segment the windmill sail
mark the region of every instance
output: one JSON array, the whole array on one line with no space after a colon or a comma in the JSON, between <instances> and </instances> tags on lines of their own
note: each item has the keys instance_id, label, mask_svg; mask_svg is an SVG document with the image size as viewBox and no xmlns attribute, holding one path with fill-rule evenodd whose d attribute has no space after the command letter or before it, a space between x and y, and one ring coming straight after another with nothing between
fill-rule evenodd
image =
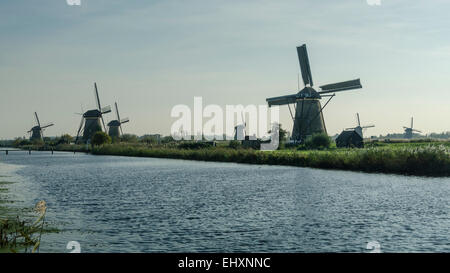
<instances>
[{"instance_id":1,"label":"windmill sail","mask_svg":"<svg viewBox=\"0 0 450 273\"><path fill-rule=\"evenodd\" d=\"M121 120L120 121L121 124L126 123L130 121L129 118L125 118Z\"/></svg>"},{"instance_id":2,"label":"windmill sail","mask_svg":"<svg viewBox=\"0 0 450 273\"><path fill-rule=\"evenodd\" d=\"M297 50L299 61L301 71L303 80L305 86L308 85L313 86L313 82L310 65L306 47L305 43L304 45L297 47Z\"/></svg>"},{"instance_id":3,"label":"windmill sail","mask_svg":"<svg viewBox=\"0 0 450 273\"><path fill-rule=\"evenodd\" d=\"M38 126L41 127L40 122L36 111L35 114L35 118Z\"/></svg>"},{"instance_id":4,"label":"windmill sail","mask_svg":"<svg viewBox=\"0 0 450 273\"><path fill-rule=\"evenodd\" d=\"M41 126L41 130L42 129L53 126L55 124L51 123L47 123L47 124Z\"/></svg>"},{"instance_id":5,"label":"windmill sail","mask_svg":"<svg viewBox=\"0 0 450 273\"><path fill-rule=\"evenodd\" d=\"M353 80L342 82L320 86L321 90L318 94L323 94L336 92L350 90L362 88L362 86L360 82L360 79L356 79L354 80Z\"/></svg>"},{"instance_id":6,"label":"windmill sail","mask_svg":"<svg viewBox=\"0 0 450 273\"><path fill-rule=\"evenodd\" d=\"M101 111L101 106L99 97L98 92L97 85L98 84L94 83L95 91L95 96L97 107L98 110Z\"/></svg>"},{"instance_id":7,"label":"windmill sail","mask_svg":"<svg viewBox=\"0 0 450 273\"><path fill-rule=\"evenodd\" d=\"M111 106L106 106L102 108L101 109L101 113L104 114L109 113L113 110L111 110Z\"/></svg>"}]
</instances>

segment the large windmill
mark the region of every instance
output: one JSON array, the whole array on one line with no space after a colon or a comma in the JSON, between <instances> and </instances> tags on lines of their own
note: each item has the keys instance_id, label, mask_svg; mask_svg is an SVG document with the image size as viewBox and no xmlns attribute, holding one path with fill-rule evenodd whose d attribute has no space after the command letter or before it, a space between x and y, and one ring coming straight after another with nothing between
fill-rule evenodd
<instances>
[{"instance_id":1,"label":"large windmill","mask_svg":"<svg viewBox=\"0 0 450 273\"><path fill-rule=\"evenodd\" d=\"M107 106L102 108L101 106L96 83L94 83L95 93L95 98L97 106L97 109L90 110L86 112L82 115L81 123L77 132L77 136L75 142L76 144L80 136L81 132L83 132L82 137L82 141L86 143L90 140L95 133L102 130L102 124L104 129L106 133L106 127L104 122L103 115L111 112L111 107Z\"/></svg>"},{"instance_id":2,"label":"large windmill","mask_svg":"<svg viewBox=\"0 0 450 273\"><path fill-rule=\"evenodd\" d=\"M121 125L130 121L129 118L120 119L119 111L118 109L117 102L115 103L116 115L117 119L115 120L110 121L107 125L109 128L108 132L109 136L114 137L119 137L122 135L123 137L123 132L122 127ZM120 133L119 131L120 128Z\"/></svg>"},{"instance_id":3,"label":"large windmill","mask_svg":"<svg viewBox=\"0 0 450 273\"><path fill-rule=\"evenodd\" d=\"M372 128L376 126L375 125L371 125L361 126L359 113L356 114L357 120L357 126L352 128L348 128L345 130L354 130L356 132L363 138L363 130L368 128Z\"/></svg>"},{"instance_id":4,"label":"large windmill","mask_svg":"<svg viewBox=\"0 0 450 273\"><path fill-rule=\"evenodd\" d=\"M30 140L42 140L43 138L43 133L44 129L54 125L53 123L50 123L43 125L42 126L38 117L37 112L35 112L35 120L37 125L31 128L31 129L27 132L32 134L31 135Z\"/></svg>"},{"instance_id":5,"label":"large windmill","mask_svg":"<svg viewBox=\"0 0 450 273\"><path fill-rule=\"evenodd\" d=\"M265 99L270 107L274 105L288 105L294 124L292 135L292 139L296 142L302 142L306 137L315 133L326 133L326 129L322 111L335 95L334 93L342 91L357 89L362 87L359 79L342 82L320 86L320 91L316 91L313 87L313 82L307 51L305 43L304 45L297 47L297 51L303 80L305 87L295 94ZM320 101L321 97L329 97L328 101L327 101L322 108ZM292 115L290 104L294 104L295 110L295 116Z\"/></svg>"},{"instance_id":6,"label":"large windmill","mask_svg":"<svg viewBox=\"0 0 450 273\"><path fill-rule=\"evenodd\" d=\"M411 117L411 126L409 127L403 126L404 130L404 137L408 139L410 139L414 136L413 135L414 132L421 133L421 131L414 129L413 128L413 117Z\"/></svg>"}]
</instances>

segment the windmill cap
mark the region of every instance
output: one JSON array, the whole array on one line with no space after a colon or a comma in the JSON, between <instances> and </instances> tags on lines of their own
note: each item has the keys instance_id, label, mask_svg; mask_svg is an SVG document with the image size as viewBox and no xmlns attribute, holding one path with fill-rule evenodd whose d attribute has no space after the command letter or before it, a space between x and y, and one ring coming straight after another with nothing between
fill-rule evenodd
<instances>
[{"instance_id":1,"label":"windmill cap","mask_svg":"<svg viewBox=\"0 0 450 273\"><path fill-rule=\"evenodd\" d=\"M113 120L111 121L106 125L109 126L120 126L121 125L119 121L117 120Z\"/></svg>"},{"instance_id":2,"label":"windmill cap","mask_svg":"<svg viewBox=\"0 0 450 273\"><path fill-rule=\"evenodd\" d=\"M87 118L88 117L100 117L101 115L100 111L96 109L92 110L90 110L84 113L83 116L83 117Z\"/></svg>"},{"instance_id":3,"label":"windmill cap","mask_svg":"<svg viewBox=\"0 0 450 273\"><path fill-rule=\"evenodd\" d=\"M298 91L297 97L300 98L321 98L320 94L313 88L311 87L304 87L299 93Z\"/></svg>"}]
</instances>

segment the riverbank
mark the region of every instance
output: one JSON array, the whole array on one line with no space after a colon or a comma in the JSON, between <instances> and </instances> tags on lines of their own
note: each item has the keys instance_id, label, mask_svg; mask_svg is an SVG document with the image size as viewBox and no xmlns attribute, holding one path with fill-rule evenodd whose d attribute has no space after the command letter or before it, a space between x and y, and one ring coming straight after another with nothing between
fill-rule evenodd
<instances>
[{"instance_id":1,"label":"riverbank","mask_svg":"<svg viewBox=\"0 0 450 273\"><path fill-rule=\"evenodd\" d=\"M242 163L251 164L279 165L355 171L371 173L381 173L437 177L450 177L450 142L438 141L432 142L426 141L403 142L371 142L366 144L367 148L359 149L344 149L332 148L325 150L308 150L286 149L274 151L264 151L240 148L231 148L222 142L215 147L209 147L185 148L190 145L175 144L163 145L148 145L136 143L118 143L93 147L86 145L70 145L66 144L54 146L22 146L21 149L28 150L77 152L90 153L97 155L107 155L180 159L189 160Z\"/></svg>"},{"instance_id":2,"label":"riverbank","mask_svg":"<svg viewBox=\"0 0 450 273\"><path fill-rule=\"evenodd\" d=\"M164 158L222 162L229 162L253 164L280 165L326 169L357 171L372 173L387 173L407 175L441 177L450 176L450 147L442 145L387 146L358 149L337 149L321 151L317 150L311 150L301 151L295 150L261 151L249 149L236 149L221 147L216 147L197 149L183 149L173 148L133 146L127 145L113 145L96 146L92 150L92 154L99 155L108 155Z\"/></svg>"},{"instance_id":3,"label":"riverbank","mask_svg":"<svg viewBox=\"0 0 450 273\"><path fill-rule=\"evenodd\" d=\"M18 206L14 206L15 200L14 196L10 196L10 188L15 182L8 181L8 177L4 176L0 176L0 253L33 252L39 252L39 248L41 243L41 236L45 233L50 233L59 232L58 229L49 227L45 221L45 217L47 208L45 201L39 202L35 208L30 208Z\"/></svg>"}]
</instances>

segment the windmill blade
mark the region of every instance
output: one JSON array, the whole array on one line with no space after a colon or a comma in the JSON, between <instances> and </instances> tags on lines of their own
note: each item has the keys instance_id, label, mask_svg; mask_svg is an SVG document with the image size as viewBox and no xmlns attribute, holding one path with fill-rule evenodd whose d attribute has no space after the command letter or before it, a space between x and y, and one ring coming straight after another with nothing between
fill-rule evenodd
<instances>
[{"instance_id":1,"label":"windmill blade","mask_svg":"<svg viewBox=\"0 0 450 273\"><path fill-rule=\"evenodd\" d=\"M38 126L40 127L40 125L41 127L40 122L36 111L35 113L35 118Z\"/></svg>"},{"instance_id":2,"label":"windmill blade","mask_svg":"<svg viewBox=\"0 0 450 273\"><path fill-rule=\"evenodd\" d=\"M297 50L299 61L301 71L303 80L305 86L308 85L313 86L313 81L310 66L309 60L306 47L306 43L301 46L297 47Z\"/></svg>"},{"instance_id":3,"label":"windmill blade","mask_svg":"<svg viewBox=\"0 0 450 273\"><path fill-rule=\"evenodd\" d=\"M102 114L101 118L104 130L105 130L106 133L107 131L106 127L103 116Z\"/></svg>"},{"instance_id":4,"label":"windmill blade","mask_svg":"<svg viewBox=\"0 0 450 273\"><path fill-rule=\"evenodd\" d=\"M358 126L361 126L360 121L359 113L357 113L357 122Z\"/></svg>"},{"instance_id":5,"label":"windmill blade","mask_svg":"<svg viewBox=\"0 0 450 273\"><path fill-rule=\"evenodd\" d=\"M42 126L41 125L41 129L42 129L53 126L55 125L53 123L49 123L47 124L46 124Z\"/></svg>"},{"instance_id":6,"label":"windmill blade","mask_svg":"<svg viewBox=\"0 0 450 273\"><path fill-rule=\"evenodd\" d=\"M353 130L357 128L358 127L355 127L351 128L346 128L343 130Z\"/></svg>"},{"instance_id":7,"label":"windmill blade","mask_svg":"<svg viewBox=\"0 0 450 273\"><path fill-rule=\"evenodd\" d=\"M112 110L111 111L111 106L106 106L102 108L100 109L102 110L100 110L102 114L110 113Z\"/></svg>"},{"instance_id":8,"label":"windmill blade","mask_svg":"<svg viewBox=\"0 0 450 273\"><path fill-rule=\"evenodd\" d=\"M413 128L413 116L411 119L411 127L409 128Z\"/></svg>"},{"instance_id":9,"label":"windmill blade","mask_svg":"<svg viewBox=\"0 0 450 273\"><path fill-rule=\"evenodd\" d=\"M97 85L98 84L94 83L95 91L95 96L97 107L99 111L103 111L102 110L99 97L98 92Z\"/></svg>"},{"instance_id":10,"label":"windmill blade","mask_svg":"<svg viewBox=\"0 0 450 273\"><path fill-rule=\"evenodd\" d=\"M78 141L78 139L83 125L84 117L82 116L78 131L77 132L76 140L75 141L75 145Z\"/></svg>"},{"instance_id":11,"label":"windmill blade","mask_svg":"<svg viewBox=\"0 0 450 273\"><path fill-rule=\"evenodd\" d=\"M288 104L295 103L297 99L297 94L292 94L294 95L289 95L276 97L268 98L266 100L270 108L273 105L284 105Z\"/></svg>"},{"instance_id":12,"label":"windmill blade","mask_svg":"<svg viewBox=\"0 0 450 273\"><path fill-rule=\"evenodd\" d=\"M118 107L117 102L115 102L115 106L117 119L118 120L120 121L121 120L120 117Z\"/></svg>"},{"instance_id":13,"label":"windmill blade","mask_svg":"<svg viewBox=\"0 0 450 273\"><path fill-rule=\"evenodd\" d=\"M320 86L321 90L317 93L321 94L332 93L337 92L350 90L362 88L362 86L360 82L360 79L356 79L354 80L353 80L342 82Z\"/></svg>"},{"instance_id":14,"label":"windmill blade","mask_svg":"<svg viewBox=\"0 0 450 273\"><path fill-rule=\"evenodd\" d=\"M361 127L364 129L371 128L375 127L375 125L369 125Z\"/></svg>"},{"instance_id":15,"label":"windmill blade","mask_svg":"<svg viewBox=\"0 0 450 273\"><path fill-rule=\"evenodd\" d=\"M412 129L413 133L414 132L422 133L423 132L415 129Z\"/></svg>"},{"instance_id":16,"label":"windmill blade","mask_svg":"<svg viewBox=\"0 0 450 273\"><path fill-rule=\"evenodd\" d=\"M411 128L404 126L402 127L405 129L411 129Z\"/></svg>"},{"instance_id":17,"label":"windmill blade","mask_svg":"<svg viewBox=\"0 0 450 273\"><path fill-rule=\"evenodd\" d=\"M123 138L123 132L121 124L119 127L120 129L121 135Z\"/></svg>"},{"instance_id":18,"label":"windmill blade","mask_svg":"<svg viewBox=\"0 0 450 273\"><path fill-rule=\"evenodd\" d=\"M121 124L126 123L130 121L129 118L125 118L119 121L120 123Z\"/></svg>"}]
</instances>

